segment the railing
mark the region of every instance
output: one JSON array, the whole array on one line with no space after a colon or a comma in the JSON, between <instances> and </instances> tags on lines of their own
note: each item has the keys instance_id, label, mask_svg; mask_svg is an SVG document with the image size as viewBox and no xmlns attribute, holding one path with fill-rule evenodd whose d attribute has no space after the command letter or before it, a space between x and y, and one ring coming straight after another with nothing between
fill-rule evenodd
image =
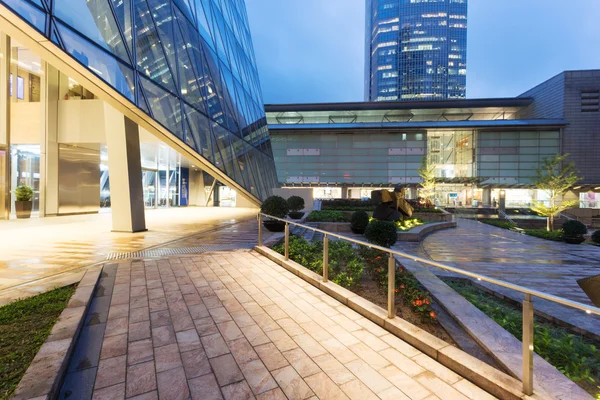
<instances>
[{"instance_id":1,"label":"railing","mask_svg":"<svg viewBox=\"0 0 600 400\"><path fill-rule=\"evenodd\" d=\"M284 254L285 260L289 260L289 226L292 225L324 234L323 245L323 282L328 282L328 270L329 260L328 247L329 237L333 237L363 246L379 250L388 254L388 318L392 319L396 316L395 303L395 283L396 261L394 256L398 256L444 270L517 291L524 294L523 309L522 365L523 371L523 392L527 395L533 394L533 358L534 348L533 344L534 312L532 297L536 297L580 310L588 314L600 315L600 308L591 306L500 280L446 265L402 252L362 241L295 222L259 213L258 218L258 245L263 246L263 217L285 223L284 244Z\"/></svg>"},{"instance_id":2,"label":"railing","mask_svg":"<svg viewBox=\"0 0 600 400\"><path fill-rule=\"evenodd\" d=\"M498 212L499 216L506 220L514 225L517 225L513 219L507 215L505 211L501 210L498 210Z\"/></svg>"}]
</instances>

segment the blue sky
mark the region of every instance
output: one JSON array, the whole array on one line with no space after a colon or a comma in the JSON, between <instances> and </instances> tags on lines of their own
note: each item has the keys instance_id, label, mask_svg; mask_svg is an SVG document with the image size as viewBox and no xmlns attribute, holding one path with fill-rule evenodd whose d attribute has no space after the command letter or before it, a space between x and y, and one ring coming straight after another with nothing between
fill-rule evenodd
<instances>
[{"instance_id":1,"label":"blue sky","mask_svg":"<svg viewBox=\"0 0 600 400\"><path fill-rule=\"evenodd\" d=\"M563 70L576 69L600 69L600 0L470 0L468 20L468 53L467 98L516 96ZM364 0L246 0L265 103L324 102L362 101L364 86Z\"/></svg>"}]
</instances>

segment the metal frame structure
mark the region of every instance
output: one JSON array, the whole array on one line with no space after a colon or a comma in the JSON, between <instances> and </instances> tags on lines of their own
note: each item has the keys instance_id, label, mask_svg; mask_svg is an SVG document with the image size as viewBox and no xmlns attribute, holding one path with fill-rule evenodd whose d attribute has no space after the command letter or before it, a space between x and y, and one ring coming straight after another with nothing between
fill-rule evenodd
<instances>
[{"instance_id":1,"label":"metal frame structure","mask_svg":"<svg viewBox=\"0 0 600 400\"><path fill-rule=\"evenodd\" d=\"M285 259L289 260L289 225L295 226L310 230L324 235L323 270L323 282L328 282L328 237L333 237L359 245L382 251L388 253L388 318L392 319L396 316L395 303L395 288L396 256L408 259L450 272L524 293L523 310L522 364L523 376L523 392L527 395L533 394L533 369L534 347L533 343L534 313L532 298L536 297L583 311L587 314L600 315L600 308L573 301L525 287L446 265L402 252L369 243L295 222L260 213L258 213L258 245L263 246L262 224L263 218L278 221L285 223Z\"/></svg>"}]
</instances>

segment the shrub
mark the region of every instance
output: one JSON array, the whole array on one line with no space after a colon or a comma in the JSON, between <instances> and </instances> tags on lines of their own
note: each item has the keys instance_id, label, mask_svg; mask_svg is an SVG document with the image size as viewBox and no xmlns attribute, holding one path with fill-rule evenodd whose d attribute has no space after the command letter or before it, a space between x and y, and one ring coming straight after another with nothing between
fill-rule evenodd
<instances>
[{"instance_id":1,"label":"shrub","mask_svg":"<svg viewBox=\"0 0 600 400\"><path fill-rule=\"evenodd\" d=\"M297 212L302 210L305 206L305 202L303 198L299 196L292 196L286 200L290 211L293 212Z\"/></svg>"},{"instance_id":2,"label":"shrub","mask_svg":"<svg viewBox=\"0 0 600 400\"><path fill-rule=\"evenodd\" d=\"M496 220L486 219L482 219L484 220L480 220L480 222L490 225L498 227L504 229L511 229L517 227L516 225L512 223L507 221Z\"/></svg>"},{"instance_id":3,"label":"shrub","mask_svg":"<svg viewBox=\"0 0 600 400\"><path fill-rule=\"evenodd\" d=\"M33 189L29 186L24 186L18 186L15 190L15 194L17 202L18 201L29 201L32 199L33 195Z\"/></svg>"},{"instance_id":4,"label":"shrub","mask_svg":"<svg viewBox=\"0 0 600 400\"><path fill-rule=\"evenodd\" d=\"M268 215L279 218L285 218L289 211L288 203L285 199L279 196L270 196L265 200L261 206L261 212Z\"/></svg>"},{"instance_id":5,"label":"shrub","mask_svg":"<svg viewBox=\"0 0 600 400\"><path fill-rule=\"evenodd\" d=\"M384 247L390 247L396 243L397 239L397 228L395 223L387 221L373 220L367 227L365 231L365 236L369 242Z\"/></svg>"},{"instance_id":6,"label":"shrub","mask_svg":"<svg viewBox=\"0 0 600 400\"><path fill-rule=\"evenodd\" d=\"M573 220L569 220L563 224L562 229L565 237L576 237L584 235L587 233L587 228L584 224L579 221Z\"/></svg>"},{"instance_id":7,"label":"shrub","mask_svg":"<svg viewBox=\"0 0 600 400\"><path fill-rule=\"evenodd\" d=\"M366 211L357 211L352 214L351 219L351 228L352 232L359 234L363 234L365 231L369 223L369 217Z\"/></svg>"},{"instance_id":8,"label":"shrub","mask_svg":"<svg viewBox=\"0 0 600 400\"><path fill-rule=\"evenodd\" d=\"M344 199L333 199L329 200L323 200L321 205L322 210L354 211L373 211L375 207L375 203L370 200Z\"/></svg>"},{"instance_id":9,"label":"shrub","mask_svg":"<svg viewBox=\"0 0 600 400\"><path fill-rule=\"evenodd\" d=\"M600 230L598 230L594 232L591 237L592 241L597 244L600 244Z\"/></svg>"},{"instance_id":10,"label":"shrub","mask_svg":"<svg viewBox=\"0 0 600 400\"><path fill-rule=\"evenodd\" d=\"M424 224L424 223L421 219L417 218L412 218L410 219L404 219L400 221L395 222L396 226L397 226L398 230L404 231L408 231L414 227L419 226Z\"/></svg>"},{"instance_id":11,"label":"shrub","mask_svg":"<svg viewBox=\"0 0 600 400\"><path fill-rule=\"evenodd\" d=\"M524 229L524 233L528 235L548 240L554 241L558 241L558 242L562 241L563 231L548 231L544 229Z\"/></svg>"},{"instance_id":12,"label":"shrub","mask_svg":"<svg viewBox=\"0 0 600 400\"><path fill-rule=\"evenodd\" d=\"M307 222L347 222L347 218L340 212L336 211L312 211L306 219Z\"/></svg>"}]
</instances>

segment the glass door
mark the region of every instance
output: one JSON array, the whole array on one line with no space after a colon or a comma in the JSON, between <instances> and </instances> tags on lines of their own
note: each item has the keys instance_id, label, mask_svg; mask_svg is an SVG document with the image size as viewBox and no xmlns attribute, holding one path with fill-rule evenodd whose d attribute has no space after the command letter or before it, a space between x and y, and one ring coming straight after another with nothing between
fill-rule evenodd
<instances>
[{"instance_id":1,"label":"glass door","mask_svg":"<svg viewBox=\"0 0 600 400\"><path fill-rule=\"evenodd\" d=\"M143 189L144 201L145 207L150 208L156 208L156 194L157 190L156 186L157 180L157 171L144 169L142 171L142 177Z\"/></svg>"}]
</instances>

